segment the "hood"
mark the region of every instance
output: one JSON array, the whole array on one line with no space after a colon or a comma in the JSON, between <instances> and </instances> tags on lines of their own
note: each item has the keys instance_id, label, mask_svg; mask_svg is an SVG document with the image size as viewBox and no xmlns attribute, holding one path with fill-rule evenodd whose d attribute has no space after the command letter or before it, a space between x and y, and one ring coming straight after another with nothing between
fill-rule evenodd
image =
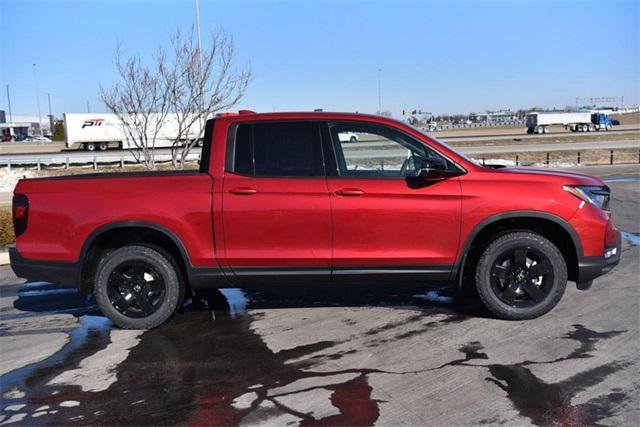
<instances>
[{"instance_id":1,"label":"hood","mask_svg":"<svg viewBox=\"0 0 640 427\"><path fill-rule=\"evenodd\" d=\"M558 170L544 168L522 167L507 167L499 169L500 172L511 173L532 174L541 176L554 177L566 180L566 184L575 184L597 186L605 186L604 182L599 178L589 175L577 172Z\"/></svg>"}]
</instances>

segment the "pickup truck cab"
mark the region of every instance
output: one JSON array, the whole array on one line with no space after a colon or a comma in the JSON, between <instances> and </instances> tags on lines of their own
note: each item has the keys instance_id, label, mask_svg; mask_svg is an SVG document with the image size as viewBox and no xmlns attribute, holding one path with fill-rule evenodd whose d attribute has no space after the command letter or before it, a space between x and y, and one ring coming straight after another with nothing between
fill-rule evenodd
<instances>
[{"instance_id":1,"label":"pickup truck cab","mask_svg":"<svg viewBox=\"0 0 640 427\"><path fill-rule=\"evenodd\" d=\"M17 240L9 255L17 276L77 287L81 292L93 292L103 313L123 328L151 328L164 323L180 307L186 292L225 287L274 286L287 283L319 286L382 283L397 287L405 283L446 282L457 288L475 287L486 308L503 319L531 319L546 313L558 303L569 279L581 289L588 289L594 278L611 269L620 260L620 237L609 210L610 190L600 179L581 174L540 169L484 167L415 128L385 117L340 113L226 113L207 122L200 171L102 174L20 180L15 189L13 212ZM352 134L371 142L363 146L349 142Z\"/></svg>"}]
</instances>

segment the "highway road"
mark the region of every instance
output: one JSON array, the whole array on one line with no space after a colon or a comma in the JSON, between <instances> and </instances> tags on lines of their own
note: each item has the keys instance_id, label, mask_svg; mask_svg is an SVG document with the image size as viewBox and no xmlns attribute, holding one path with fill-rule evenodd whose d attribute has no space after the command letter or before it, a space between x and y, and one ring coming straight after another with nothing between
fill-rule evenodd
<instances>
[{"instance_id":1,"label":"highway road","mask_svg":"<svg viewBox=\"0 0 640 427\"><path fill-rule=\"evenodd\" d=\"M568 143L546 144L520 144L498 145L455 147L454 148L462 153L469 154L508 153L542 152L565 151L580 151L598 149L640 148L640 141L634 140L624 140L620 141L599 141ZM386 158L393 158L404 157L408 151L403 149L383 149L390 146L385 143L367 143L367 148L360 148L365 144L361 145L355 144L347 146L348 152L348 158L353 159Z\"/></svg>"},{"instance_id":2,"label":"highway road","mask_svg":"<svg viewBox=\"0 0 640 427\"><path fill-rule=\"evenodd\" d=\"M541 144L522 144L516 143L501 145L485 145L459 147L455 149L468 154L507 153L542 152L565 151L580 151L598 149L640 148L640 140L613 140L611 141L596 141ZM73 163L91 163L95 157L100 163L125 161L126 162L134 162L136 158L128 151L120 151L110 150L105 152L70 151L51 153L29 154L6 154L0 155L0 165L6 165L10 160L12 165L27 164L32 164L38 161L42 164L64 164L67 158ZM349 157L355 159L401 157L406 154L406 150L383 149L390 144L382 142L363 142L345 145L346 149L350 152ZM157 161L170 160L170 149L158 149ZM200 149L194 149L190 155L190 159L197 159L200 154Z\"/></svg>"},{"instance_id":3,"label":"highway road","mask_svg":"<svg viewBox=\"0 0 640 427\"><path fill-rule=\"evenodd\" d=\"M23 283L4 265L0 270L0 424L21 425L377 425L451 426L503 425L534 426L640 426L640 318L640 290L637 279L640 274L639 169L629 165L616 167L576 168L582 172L601 175L613 190L612 209L618 227L625 231L620 266L595 282L589 291L579 291L571 282L557 308L539 319L527 321L501 321L490 316L474 299L456 299L442 287L306 287L253 290L228 288L198 308L189 304L166 325L151 331L128 331L115 328L98 310L93 299L46 282Z\"/></svg>"}]
</instances>

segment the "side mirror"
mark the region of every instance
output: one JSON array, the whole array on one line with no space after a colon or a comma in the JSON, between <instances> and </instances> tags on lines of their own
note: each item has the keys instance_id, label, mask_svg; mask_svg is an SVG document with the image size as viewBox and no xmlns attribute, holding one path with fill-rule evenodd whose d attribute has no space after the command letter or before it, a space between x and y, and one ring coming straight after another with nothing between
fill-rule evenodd
<instances>
[{"instance_id":1,"label":"side mirror","mask_svg":"<svg viewBox=\"0 0 640 427\"><path fill-rule=\"evenodd\" d=\"M422 159L418 174L419 177L426 180L435 180L444 179L450 175L447 172L447 165L445 159Z\"/></svg>"}]
</instances>

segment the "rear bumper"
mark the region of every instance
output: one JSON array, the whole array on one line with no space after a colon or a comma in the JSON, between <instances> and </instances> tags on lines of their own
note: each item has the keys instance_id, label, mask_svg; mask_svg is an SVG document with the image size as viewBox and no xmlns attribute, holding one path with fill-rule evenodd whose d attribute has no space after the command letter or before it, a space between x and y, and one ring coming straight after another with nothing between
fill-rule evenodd
<instances>
[{"instance_id":1,"label":"rear bumper","mask_svg":"<svg viewBox=\"0 0 640 427\"><path fill-rule=\"evenodd\" d=\"M44 281L67 287L77 287L78 281L79 267L77 263L54 262L50 261L34 260L24 259L15 246L9 247L10 264L15 274L19 277L32 281Z\"/></svg>"},{"instance_id":2,"label":"rear bumper","mask_svg":"<svg viewBox=\"0 0 640 427\"><path fill-rule=\"evenodd\" d=\"M604 254L602 256L592 257L583 257L579 260L578 271L578 280L577 284L578 288L583 290L587 289L591 286L591 282L596 278L610 271L620 262L621 256L621 237L619 232L617 232L616 244L613 246L605 248ZM609 257L605 257L606 253L610 253Z\"/></svg>"}]
</instances>

